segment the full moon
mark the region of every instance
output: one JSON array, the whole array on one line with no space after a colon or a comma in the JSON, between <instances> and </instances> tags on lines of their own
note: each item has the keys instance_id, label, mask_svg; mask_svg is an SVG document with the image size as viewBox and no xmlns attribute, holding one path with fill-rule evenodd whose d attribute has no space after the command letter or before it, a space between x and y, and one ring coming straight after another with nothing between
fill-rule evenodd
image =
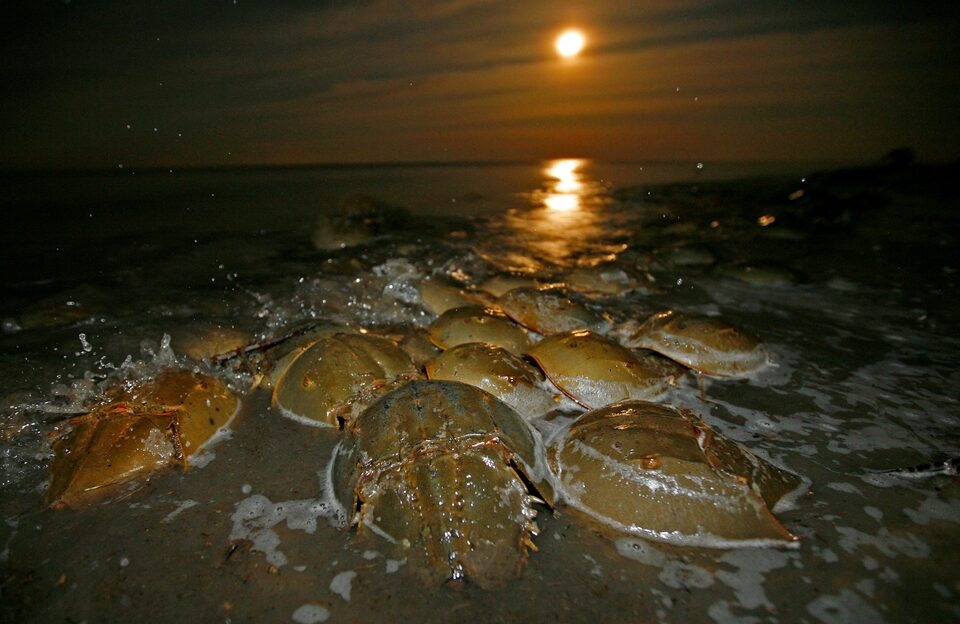
<instances>
[{"instance_id":1,"label":"full moon","mask_svg":"<svg viewBox=\"0 0 960 624\"><path fill-rule=\"evenodd\" d=\"M555 44L558 54L565 58L572 58L579 54L585 45L585 38L581 31L575 30L567 30L558 37Z\"/></svg>"}]
</instances>

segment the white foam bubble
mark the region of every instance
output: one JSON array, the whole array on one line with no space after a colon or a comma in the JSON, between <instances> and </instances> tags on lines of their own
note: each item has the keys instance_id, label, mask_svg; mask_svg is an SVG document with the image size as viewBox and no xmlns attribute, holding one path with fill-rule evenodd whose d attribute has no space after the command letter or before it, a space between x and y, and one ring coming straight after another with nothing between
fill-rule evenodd
<instances>
[{"instance_id":1,"label":"white foam bubble","mask_svg":"<svg viewBox=\"0 0 960 624\"><path fill-rule=\"evenodd\" d=\"M301 424L313 427L324 428L328 429L334 426L330 423L303 416L292 411L284 407L278 403L279 410L282 416Z\"/></svg>"},{"instance_id":2,"label":"white foam bubble","mask_svg":"<svg viewBox=\"0 0 960 624\"><path fill-rule=\"evenodd\" d=\"M304 604L297 608L292 615L292 620L298 624L318 624L326 621L330 618L330 613L328 609L320 605L314 604Z\"/></svg>"},{"instance_id":3,"label":"white foam bubble","mask_svg":"<svg viewBox=\"0 0 960 624\"><path fill-rule=\"evenodd\" d=\"M863 598L851 590L845 589L836 594L828 594L822 595L808 604L806 609L808 613L824 624L845 624L851 622L870 622L879 624L885 621L881 613L876 610Z\"/></svg>"},{"instance_id":4,"label":"white foam bubble","mask_svg":"<svg viewBox=\"0 0 960 624\"><path fill-rule=\"evenodd\" d=\"M343 524L337 509L322 500L309 499L273 502L263 495L255 494L238 502L236 510L231 517L233 524L230 536L231 540L245 539L252 543L251 549L263 552L268 562L278 567L285 565L288 561L286 555L279 550L280 538L272 528L283 521L291 530L301 530L311 534L315 532L318 518L325 518L331 525L338 526Z\"/></svg>"},{"instance_id":5,"label":"white foam bubble","mask_svg":"<svg viewBox=\"0 0 960 624\"><path fill-rule=\"evenodd\" d=\"M863 496L862 492L855 486L849 483L845 482L831 482L826 484L828 488L841 492L851 494L856 494L860 496Z\"/></svg>"},{"instance_id":6,"label":"white foam bubble","mask_svg":"<svg viewBox=\"0 0 960 624\"><path fill-rule=\"evenodd\" d=\"M895 557L899 555L904 555L911 558L924 558L930 555L930 547L917 536L911 533L895 533L884 527L880 527L874 535L846 526L836 526L836 531L840 536L836 543L848 553L852 553L862 546L866 545L874 548L887 557Z\"/></svg>"},{"instance_id":7,"label":"white foam bubble","mask_svg":"<svg viewBox=\"0 0 960 624\"><path fill-rule=\"evenodd\" d=\"M666 562L658 577L667 586L675 589L706 588L712 586L715 581L714 575L706 569L695 564L675 559L671 559Z\"/></svg>"},{"instance_id":8,"label":"white foam bubble","mask_svg":"<svg viewBox=\"0 0 960 624\"><path fill-rule=\"evenodd\" d=\"M9 558L9 550L10 544L16 536L19 525L19 518L15 516L10 516L12 517L5 518L5 522L11 531L3 548L0 552L0 562L6 562Z\"/></svg>"},{"instance_id":9,"label":"white foam bubble","mask_svg":"<svg viewBox=\"0 0 960 624\"><path fill-rule=\"evenodd\" d=\"M813 546L815 554L821 558L827 563L837 563L840 559L836 552L829 548L821 548L815 545Z\"/></svg>"},{"instance_id":10,"label":"white foam bubble","mask_svg":"<svg viewBox=\"0 0 960 624\"><path fill-rule=\"evenodd\" d=\"M731 608L730 602L726 600L718 600L709 607L707 612L711 619L720 624L759 624L760 619L753 616L742 616L735 614Z\"/></svg>"},{"instance_id":11,"label":"white foam bubble","mask_svg":"<svg viewBox=\"0 0 960 624\"><path fill-rule=\"evenodd\" d=\"M956 524L960 524L960 499L954 498L946 501L933 493L925 499L916 510L907 508L903 509L904 514L917 524L926 525L935 520L950 522Z\"/></svg>"},{"instance_id":12,"label":"white foam bubble","mask_svg":"<svg viewBox=\"0 0 960 624\"><path fill-rule=\"evenodd\" d=\"M647 565L659 567L663 565L667 560L667 556L659 549L655 547L646 540L631 538L620 538L614 541L618 553L622 556L638 561Z\"/></svg>"},{"instance_id":13,"label":"white foam bubble","mask_svg":"<svg viewBox=\"0 0 960 624\"><path fill-rule=\"evenodd\" d=\"M163 523L170 523L181 513L185 510L193 507L199 504L197 501L188 499L188 500L183 501L171 512L164 517L161 521Z\"/></svg>"},{"instance_id":14,"label":"white foam bubble","mask_svg":"<svg viewBox=\"0 0 960 624\"><path fill-rule=\"evenodd\" d=\"M345 601L349 602L351 598L352 580L358 576L356 572L351 570L338 573L331 581L330 586L330 591L341 596Z\"/></svg>"},{"instance_id":15,"label":"white foam bubble","mask_svg":"<svg viewBox=\"0 0 960 624\"><path fill-rule=\"evenodd\" d=\"M882 520L883 516L883 512L876 507L872 506L864 506L864 512L869 516L878 522Z\"/></svg>"},{"instance_id":16,"label":"white foam bubble","mask_svg":"<svg viewBox=\"0 0 960 624\"><path fill-rule=\"evenodd\" d=\"M856 586L859 591L870 598L875 598L876 590L876 583L874 579L868 578L864 578L857 582Z\"/></svg>"},{"instance_id":17,"label":"white foam bubble","mask_svg":"<svg viewBox=\"0 0 960 624\"><path fill-rule=\"evenodd\" d=\"M736 571L725 569L718 570L714 576L733 590L740 605L747 609L754 609L762 607L766 609L774 609L775 605L769 600L763 588L766 573L786 566L791 560L791 555L783 551L771 549L732 550L721 557L720 561L735 567Z\"/></svg>"}]
</instances>

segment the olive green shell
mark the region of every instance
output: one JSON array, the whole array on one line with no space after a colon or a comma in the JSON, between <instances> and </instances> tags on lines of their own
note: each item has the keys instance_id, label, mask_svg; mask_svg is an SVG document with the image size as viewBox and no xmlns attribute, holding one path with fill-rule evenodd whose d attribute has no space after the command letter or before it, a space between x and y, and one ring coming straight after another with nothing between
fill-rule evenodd
<instances>
[{"instance_id":1,"label":"olive green shell","mask_svg":"<svg viewBox=\"0 0 960 624\"><path fill-rule=\"evenodd\" d=\"M651 354L636 354L614 342L588 330L575 330L544 337L529 353L553 383L576 402L588 408L596 408L625 399L640 399L651 400L660 397L683 371L667 359Z\"/></svg>"},{"instance_id":2,"label":"olive green shell","mask_svg":"<svg viewBox=\"0 0 960 624\"><path fill-rule=\"evenodd\" d=\"M798 492L803 485L801 478L780 469L719 435L698 419L668 407L642 401L625 401L583 414L550 449L550 458L563 500L613 529L651 539L678 544L715 547L789 545L797 540L772 513L771 508L788 493Z\"/></svg>"},{"instance_id":3,"label":"olive green shell","mask_svg":"<svg viewBox=\"0 0 960 624\"><path fill-rule=\"evenodd\" d=\"M408 355L393 342L385 338L361 334L339 333L318 340L302 351L278 377L273 389L273 404L286 416L303 423L321 426L339 426L340 422L351 418L351 408L354 403L362 405L376 397L378 390L393 380L416 374L416 369Z\"/></svg>"},{"instance_id":4,"label":"olive green shell","mask_svg":"<svg viewBox=\"0 0 960 624\"><path fill-rule=\"evenodd\" d=\"M87 414L73 419L71 429L53 443L54 457L50 467L50 483L45 497L46 503L58 506L78 506L92 501L115 486L174 464L186 464L239 410L240 402L237 396L216 378L180 369L168 369L127 389L119 389L104 403Z\"/></svg>"},{"instance_id":5,"label":"olive green shell","mask_svg":"<svg viewBox=\"0 0 960 624\"><path fill-rule=\"evenodd\" d=\"M362 534L373 533L395 544L430 581L469 580L485 588L501 585L521 571L536 532L534 500L524 484L532 483L547 502L553 500L553 487L539 436L509 407L485 391L465 384L445 381L412 381L384 396L362 413L346 430L347 435L335 453L331 473L333 493Z\"/></svg>"},{"instance_id":6,"label":"olive green shell","mask_svg":"<svg viewBox=\"0 0 960 624\"><path fill-rule=\"evenodd\" d=\"M758 339L719 319L689 315L669 310L652 315L623 341L628 347L650 349L702 374L726 377L746 377L766 367L769 363L767 351Z\"/></svg>"},{"instance_id":7,"label":"olive green shell","mask_svg":"<svg viewBox=\"0 0 960 624\"><path fill-rule=\"evenodd\" d=\"M556 289L543 290L530 287L520 287L507 292L498 299L498 304L504 312L522 326L541 334L549 334L578 329L585 329L601 333L608 331L611 325L609 321L581 303L566 296L563 292Z\"/></svg>"}]
</instances>

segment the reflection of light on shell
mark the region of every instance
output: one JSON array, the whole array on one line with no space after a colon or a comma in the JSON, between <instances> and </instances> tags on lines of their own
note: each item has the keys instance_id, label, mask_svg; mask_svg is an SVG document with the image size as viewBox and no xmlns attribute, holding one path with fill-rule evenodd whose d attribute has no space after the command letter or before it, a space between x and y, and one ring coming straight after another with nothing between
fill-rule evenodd
<instances>
[{"instance_id":1,"label":"reflection of light on shell","mask_svg":"<svg viewBox=\"0 0 960 624\"><path fill-rule=\"evenodd\" d=\"M774 215L761 215L757 220L758 224L762 227L768 226L774 223L776 219Z\"/></svg>"},{"instance_id":2,"label":"reflection of light on shell","mask_svg":"<svg viewBox=\"0 0 960 624\"><path fill-rule=\"evenodd\" d=\"M644 469L651 470L658 469L660 466L660 454L650 454L642 457L641 460L641 464Z\"/></svg>"}]
</instances>

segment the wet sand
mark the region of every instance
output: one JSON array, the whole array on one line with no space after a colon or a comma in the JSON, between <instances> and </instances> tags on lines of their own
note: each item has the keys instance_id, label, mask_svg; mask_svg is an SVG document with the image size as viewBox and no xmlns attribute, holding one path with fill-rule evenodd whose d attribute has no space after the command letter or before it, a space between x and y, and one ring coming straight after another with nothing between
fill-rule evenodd
<instances>
[{"instance_id":1,"label":"wet sand","mask_svg":"<svg viewBox=\"0 0 960 624\"><path fill-rule=\"evenodd\" d=\"M845 206L865 188L883 201L872 208L816 213L827 199L796 208L795 238L755 235L755 221L782 192L754 182L731 186L663 187L642 208L673 217L644 223L618 260L626 270L637 265L629 254L640 251L662 257L678 242L706 246L722 261L772 261L802 277L783 284L744 281L712 266L655 265L660 290L598 299L599 307L639 315L668 307L721 316L762 336L779 364L748 381L708 380L704 402L692 376L668 397L669 402L699 411L719 431L811 481L810 492L778 517L802 539L797 549L711 549L674 547L614 534L569 508L541 509L537 547L522 574L506 588L484 591L468 583L454 587L426 587L379 541L360 542L352 532L333 526L322 502L324 468L339 435L334 430L307 427L279 416L262 390L248 394L228 438L217 443L206 466L161 472L124 496L81 510L48 510L40 505L44 449L7 441L0 527L0 620L22 622L220 621L369 622L393 621L724 622L927 622L960 619L960 488L956 476L938 475L922 479L886 471L958 454L958 307L952 295L956 287L957 197L882 182L875 177L823 181L819 191ZM381 268L399 256L423 272L434 266L427 251L405 252L400 244L360 259ZM363 289L406 282L395 274L339 293L345 297L327 310L349 309L344 303ZM302 307L311 291L293 289L292 305L272 293L277 306ZM26 330L4 339L29 353L30 335ZM639 191L626 190L619 200L629 205ZM42 362L41 371L56 370L57 357ZM25 428L37 440L49 425ZM64 329L63 342L85 327ZM330 284L346 290L350 275ZM607 236L623 241L620 228ZM714 216L726 227L710 228ZM469 270L475 259L458 262Z\"/></svg>"}]
</instances>

